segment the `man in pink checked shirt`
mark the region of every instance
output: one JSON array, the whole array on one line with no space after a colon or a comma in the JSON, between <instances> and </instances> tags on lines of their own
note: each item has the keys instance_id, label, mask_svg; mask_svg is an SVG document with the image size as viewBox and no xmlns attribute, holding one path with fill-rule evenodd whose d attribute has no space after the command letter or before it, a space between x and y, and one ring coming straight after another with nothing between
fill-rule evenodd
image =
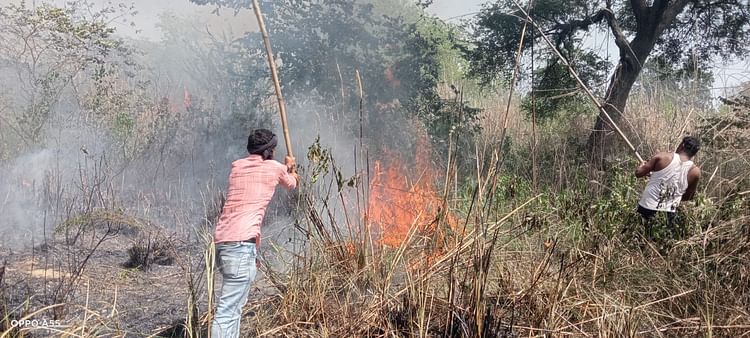
<instances>
[{"instance_id":1,"label":"man in pink checked shirt","mask_svg":"<svg viewBox=\"0 0 750 338\"><path fill-rule=\"evenodd\" d=\"M216 226L214 237L220 269L223 277L221 292L211 329L211 338L239 337L242 307L246 304L251 284L256 274L256 249L261 237L260 229L263 218L277 185L281 185L289 189L297 187L299 178L295 170L295 159L287 155L284 165L272 159L278 141L276 135L265 129L257 129L252 131L248 138L247 148L249 156L233 162L229 178L227 197L219 220Z\"/></svg>"}]
</instances>

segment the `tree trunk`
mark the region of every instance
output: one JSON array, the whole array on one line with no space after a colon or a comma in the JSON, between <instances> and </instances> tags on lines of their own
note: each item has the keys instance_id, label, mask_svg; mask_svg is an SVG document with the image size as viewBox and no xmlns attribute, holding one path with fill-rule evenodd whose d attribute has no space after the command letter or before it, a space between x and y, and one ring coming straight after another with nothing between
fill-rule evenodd
<instances>
[{"instance_id":1,"label":"tree trunk","mask_svg":"<svg viewBox=\"0 0 750 338\"><path fill-rule=\"evenodd\" d=\"M636 134L632 125L625 120L623 116L629 94L642 69L647 58L653 50L657 39L674 21L677 16L685 9L690 0L655 0L647 6L644 0L630 2L636 22L637 31L634 38L628 43L617 22L613 20L609 22L615 37L615 41L620 51L620 60L612 78L603 104L605 110L614 122L632 142ZM600 111L587 145L591 151L591 162L601 166L607 154L621 150L624 143L613 131L613 127L603 112Z\"/></svg>"},{"instance_id":2,"label":"tree trunk","mask_svg":"<svg viewBox=\"0 0 750 338\"><path fill-rule=\"evenodd\" d=\"M632 88L639 75L648 56L652 51L656 41L656 37L644 37L644 35L637 35L630 44L630 48L620 51L620 60L611 80L603 105L604 108L614 122L632 142L635 134L631 124L624 119L625 107ZM600 111L588 141L592 163L601 163L608 153L621 151L625 148L625 143L617 134L604 113Z\"/></svg>"}]
</instances>

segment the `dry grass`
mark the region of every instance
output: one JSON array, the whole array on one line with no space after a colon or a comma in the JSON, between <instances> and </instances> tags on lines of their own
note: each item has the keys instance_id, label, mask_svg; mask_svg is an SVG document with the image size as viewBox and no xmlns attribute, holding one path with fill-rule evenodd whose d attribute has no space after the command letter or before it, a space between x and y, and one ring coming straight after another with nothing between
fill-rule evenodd
<instances>
[{"instance_id":1,"label":"dry grass","mask_svg":"<svg viewBox=\"0 0 750 338\"><path fill-rule=\"evenodd\" d=\"M538 188L531 187L530 124L516 108L511 110L509 136L514 142L505 154L498 154L498 122L504 115L502 99L487 106L483 134L478 137L476 172L466 174L446 165L446 182L434 182L445 189L445 213L452 213L461 221L445 235L427 231L422 224L413 223L399 248L383 246L367 225L367 208L346 202L363 198L367 190L362 184L330 190L343 180L329 161L322 164L325 170L308 170L320 176L303 188L295 200L296 232L290 243L268 243L278 260L272 265L262 264L260 276L243 320L243 333L248 336L289 337L430 337L435 336L468 337L620 337L624 336L685 337L750 337L750 206L743 194L748 189L748 159L740 152L732 163L722 159L728 149L707 147L699 161L707 173L698 200L683 211L684 234L667 234L654 241L643 239L632 208L643 183L631 177L632 160L612 160L610 172L600 173L577 160L577 144L587 132L585 122L539 125L539 164L543 169ZM123 300L118 284L112 294L95 306L90 298L103 286L80 277L75 287L81 297L71 297L67 302L10 312L7 305L20 306L8 297L3 267L0 273L0 304L4 304L2 338L22 336L113 337L131 336L120 317ZM185 296L176 322L153 328L154 336L205 337L215 294L214 259L210 231L221 203L209 198L199 242L181 243L206 247L203 256L174 249L180 283L173 287ZM639 149L669 150L684 132L699 131L706 113L679 108L666 115L652 105L641 105L636 97L627 117L640 132ZM59 307L68 307L64 328L12 328L7 324L14 319L33 318ZM84 223L137 223L126 214L96 209L63 223L83 229L81 236L102 227L78 227ZM437 252L431 244L439 237L446 244ZM502 166L495 166L500 155L507 157ZM456 185L458 175L472 177Z\"/></svg>"},{"instance_id":2,"label":"dry grass","mask_svg":"<svg viewBox=\"0 0 750 338\"><path fill-rule=\"evenodd\" d=\"M550 183L539 200L520 191L529 171L517 176L516 181L490 180L484 195L450 201L466 223L466 231L456 231L450 241L454 245L429 264L415 267L412 262L425 258L417 243L422 236L415 225L401 248L381 247L371 254L366 246L355 246L348 256L336 248L342 247L333 234L310 230L287 264L292 268L279 276L269 269L264 270L278 291L252 303L249 308L257 315L246 323L252 336L492 336L570 336L593 337L649 336L668 337L699 336L735 337L750 336L750 262L750 236L748 203L737 194L707 194L684 210L685 234L673 234L653 242L640 236L639 222L632 212L641 183L629 176L631 162L621 160L609 173L593 172L569 159L558 159L561 149L576 152L568 137L565 143L550 142L539 151L552 159ZM639 142L641 149L668 150L687 132L697 132L705 113L679 109L658 120L658 108L630 109L630 120L651 120ZM510 125L522 125L509 133L524 145L529 127L516 111ZM704 180L704 191L713 191L716 183L725 179L747 187L747 171L737 176ZM310 203L304 208L308 221L323 219L330 205L317 209ZM478 173L477 177L509 169L523 172L524 166L513 163L506 168L488 168ZM548 125L540 137L547 141L562 138ZM704 166L716 165L712 153L721 149L705 148ZM490 150L498 144L486 133L479 142ZM343 226L331 218L317 228L333 229ZM505 192L500 202L488 192ZM350 243L367 243L366 239L358 238ZM497 132L498 128L485 128L485 132ZM486 125L497 127L495 118ZM507 191L518 184L515 194ZM493 181L505 186L492 187ZM592 176L600 181L588 182Z\"/></svg>"}]
</instances>

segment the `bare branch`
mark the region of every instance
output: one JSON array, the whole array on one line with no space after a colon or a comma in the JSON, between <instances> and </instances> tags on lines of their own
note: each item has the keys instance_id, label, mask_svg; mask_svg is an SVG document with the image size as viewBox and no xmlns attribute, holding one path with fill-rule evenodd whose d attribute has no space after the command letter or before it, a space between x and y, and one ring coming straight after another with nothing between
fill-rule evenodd
<instances>
[{"instance_id":1,"label":"bare branch","mask_svg":"<svg viewBox=\"0 0 750 338\"><path fill-rule=\"evenodd\" d=\"M630 54L635 56L633 53L629 43L621 27L612 10L608 8L600 10L594 15L582 20L574 20L564 24L558 24L553 29L558 36L558 42L562 39L561 36L568 36L578 30L588 30L590 25L600 23L605 18L615 38L615 42L622 54ZM644 0L632 0L638 2Z\"/></svg>"},{"instance_id":2,"label":"bare branch","mask_svg":"<svg viewBox=\"0 0 750 338\"><path fill-rule=\"evenodd\" d=\"M604 9L600 11L605 17L612 32L615 39L615 43L621 51L629 51L632 53L629 43L618 21L615 17L614 13L609 9Z\"/></svg>"},{"instance_id":3,"label":"bare branch","mask_svg":"<svg viewBox=\"0 0 750 338\"><path fill-rule=\"evenodd\" d=\"M591 25L599 23L604 17L603 9L598 12L594 15L590 17L580 20L573 20L569 22L565 23L560 23L554 26L552 30L557 32L555 34L566 36L571 34L578 30L588 30Z\"/></svg>"}]
</instances>

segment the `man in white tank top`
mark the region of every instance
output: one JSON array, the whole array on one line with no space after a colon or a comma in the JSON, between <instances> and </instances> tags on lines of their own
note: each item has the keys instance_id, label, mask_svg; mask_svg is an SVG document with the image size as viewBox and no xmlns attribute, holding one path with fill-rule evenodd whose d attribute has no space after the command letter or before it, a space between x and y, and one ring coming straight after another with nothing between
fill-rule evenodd
<instances>
[{"instance_id":1,"label":"man in white tank top","mask_svg":"<svg viewBox=\"0 0 750 338\"><path fill-rule=\"evenodd\" d=\"M651 228L652 222L657 213L665 213L670 227L678 206L683 201L691 200L694 196L701 173L699 167L694 164L692 159L701 147L698 139L688 135L682 141L675 153L667 152L658 153L646 162L642 162L635 172L636 177L651 176L641 196L638 206L638 211L643 217L647 233L651 237Z\"/></svg>"}]
</instances>

